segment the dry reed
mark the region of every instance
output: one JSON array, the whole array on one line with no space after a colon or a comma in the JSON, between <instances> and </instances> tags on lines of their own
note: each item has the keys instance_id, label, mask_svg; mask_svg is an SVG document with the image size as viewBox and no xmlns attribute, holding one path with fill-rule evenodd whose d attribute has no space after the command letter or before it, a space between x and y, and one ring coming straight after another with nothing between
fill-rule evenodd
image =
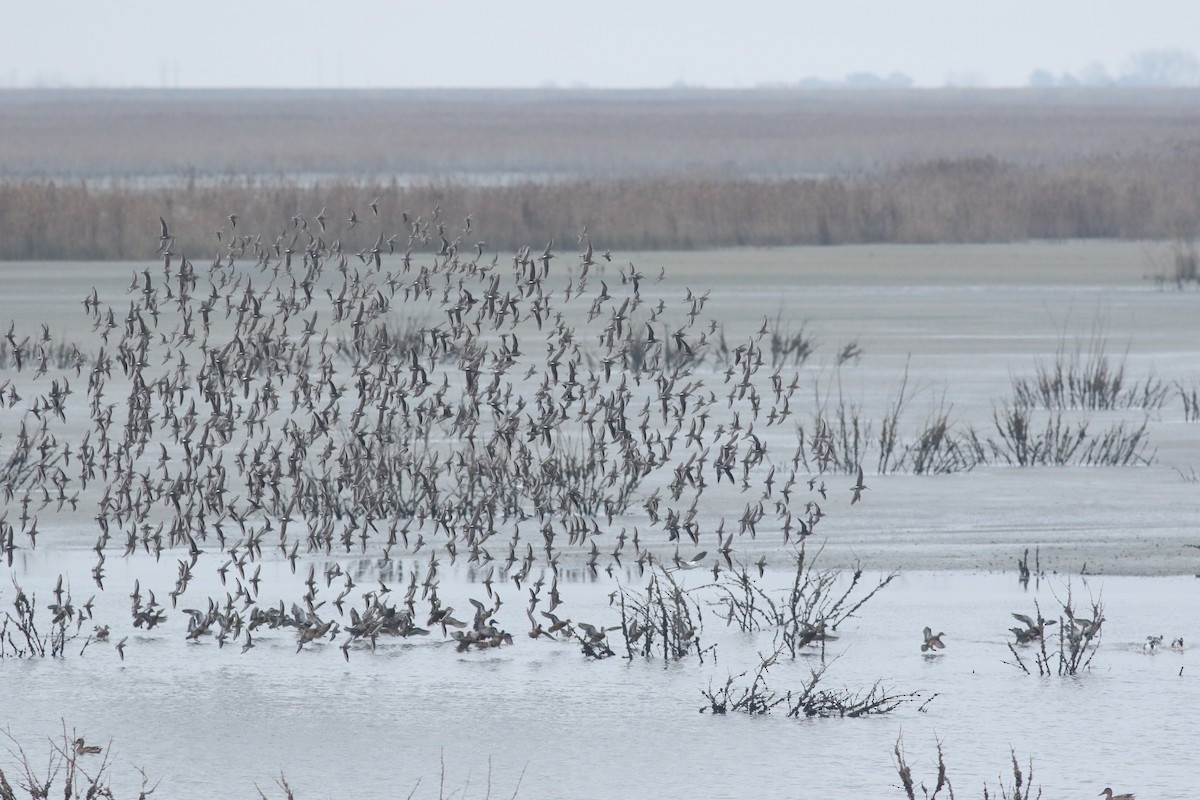
<instances>
[{"instance_id":1,"label":"dry reed","mask_svg":"<svg viewBox=\"0 0 1200 800\"><path fill-rule=\"evenodd\" d=\"M176 245L184 253L206 253L218 246L217 233L206 224L237 212L247 230L280 231L295 214L310 216L325 206L339 219L337 230L347 251L371 246L367 231L343 231L340 219L374 199L391 207L421 209L439 205L452 218L472 214L489 222L488 251L512 250L525 242L550 238L565 242L587 224L616 249L696 249L717 247L868 243L1014 242L1035 239L1119 238L1168 240L1200 231L1200 212L1187 188L1200 182L1200 155L1167 159L1077 164L1052 170L982 160L936 161L848 176L767 180L680 174L611 179L591 178L485 186L453 181L429 181L415 184L347 178L306 183L293 179L225 179L213 184L148 185L118 180L97 187L80 180L31 178L0 182L0 260L106 260L150 257L159 214L181 233Z\"/></svg>"},{"instance_id":2,"label":"dry reed","mask_svg":"<svg viewBox=\"0 0 1200 800\"><path fill-rule=\"evenodd\" d=\"M901 789L908 800L918 800L917 788L920 788L920 796L926 800L932 800L940 795L944 789L950 800L956 797L949 777L941 740L936 741L937 763L937 773L932 791L922 782L917 782L905 757L902 740L898 738L893 751L900 784L897 788ZM983 800L990 800L995 797L999 800L1040 800L1042 793L1040 786L1035 790L1032 784L1034 775L1032 759L1028 763L1027 771L1023 771L1014 749L1010 750L1012 777L1012 785L1006 785L1002 776L998 780L999 795L992 795L985 784L983 791Z\"/></svg>"}]
</instances>

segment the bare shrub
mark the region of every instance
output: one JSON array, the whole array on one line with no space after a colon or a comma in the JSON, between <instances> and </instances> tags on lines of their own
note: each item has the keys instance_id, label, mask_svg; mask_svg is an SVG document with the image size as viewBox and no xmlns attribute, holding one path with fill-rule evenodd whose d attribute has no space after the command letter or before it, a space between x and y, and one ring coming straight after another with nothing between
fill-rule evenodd
<instances>
[{"instance_id":1,"label":"bare shrub","mask_svg":"<svg viewBox=\"0 0 1200 800\"><path fill-rule=\"evenodd\" d=\"M810 669L810 677L802 686L781 694L771 689L766 681L767 674L785 649L786 645L777 645L773 653L761 658L747 686L739 683L748 673L730 676L722 686L716 689L711 686L701 692L707 702L699 711L720 715L735 712L765 716L781 706L789 717L833 717L856 718L890 713L902 705L921 697L919 692L896 693L884 688L878 681L868 689L856 692L848 689L832 690L821 686L831 662L824 662Z\"/></svg>"},{"instance_id":2,"label":"bare shrub","mask_svg":"<svg viewBox=\"0 0 1200 800\"><path fill-rule=\"evenodd\" d=\"M820 552L808 559L803 542L795 551L793 580L786 594L773 598L761 589L744 566L736 571L726 571L716 587L720 595L712 604L720 609L727 622L747 632L769 628L776 629L781 639L781 650L794 659L803 648L813 645L820 647L823 654L825 642L836 638L837 627L851 617L899 574L894 572L881 578L872 586L863 584L864 570L857 566L847 582L840 570L817 568Z\"/></svg>"},{"instance_id":3,"label":"bare shrub","mask_svg":"<svg viewBox=\"0 0 1200 800\"><path fill-rule=\"evenodd\" d=\"M771 358L771 366L776 368L786 366L797 367L806 363L816 348L816 338L807 333L807 324L801 324L799 331L793 331L782 323L782 310L777 316L769 331L769 350Z\"/></svg>"},{"instance_id":4,"label":"bare shrub","mask_svg":"<svg viewBox=\"0 0 1200 800\"><path fill-rule=\"evenodd\" d=\"M1029 407L1020 405L1006 406L993 412L993 420L1001 441L988 440L992 456L1003 462L1020 466L1060 465L1074 464L1108 466L1121 466L1150 463L1154 454L1147 453L1148 443L1147 419L1135 428L1120 422L1110 426L1099 434L1089 434L1087 420L1072 423L1059 412L1050 413L1043 428L1036 425L1035 416Z\"/></svg>"},{"instance_id":5,"label":"bare shrub","mask_svg":"<svg viewBox=\"0 0 1200 800\"><path fill-rule=\"evenodd\" d=\"M1187 283L1200 283L1200 255L1198 255L1194 236L1178 237L1172 242L1173 272L1172 277L1178 288L1183 289Z\"/></svg>"},{"instance_id":6,"label":"bare shrub","mask_svg":"<svg viewBox=\"0 0 1200 800\"><path fill-rule=\"evenodd\" d=\"M678 661L693 653L702 664L706 653L715 646L703 647L700 640L703 625L700 605L692 596L692 590L685 589L675 578L674 571L663 567L656 562L650 567L650 577L644 591L639 592L622 587L620 591L621 629L629 659L639 655L647 658L659 656L665 661Z\"/></svg>"},{"instance_id":7,"label":"bare shrub","mask_svg":"<svg viewBox=\"0 0 1200 800\"><path fill-rule=\"evenodd\" d=\"M1098 650L1104 618L1104 606L1098 599L1091 599L1085 614L1076 607L1070 582L1065 586L1065 597L1054 596L1061 610L1057 621L1044 619L1039 605L1035 602L1036 624L1039 634L1036 638L1036 648L1034 660L1039 675L1048 676L1055 674L1072 676L1089 667ZM1027 674L1032 674L1020 652L1013 644L1009 643L1008 648L1014 659L1011 664ZM1056 648L1048 648L1044 628L1057 624Z\"/></svg>"},{"instance_id":8,"label":"bare shrub","mask_svg":"<svg viewBox=\"0 0 1200 800\"><path fill-rule=\"evenodd\" d=\"M1072 352L1067 352L1065 339L1060 339L1054 361L1049 364L1038 362L1034 379L1016 377L1013 382L1015 404L1036 408L1100 410L1131 408L1150 410L1161 408L1167 399L1169 387L1151 374L1141 381L1129 383L1126 377L1126 355L1114 361L1106 352L1107 342L1101 334L1095 332L1085 346L1078 344Z\"/></svg>"},{"instance_id":9,"label":"bare shrub","mask_svg":"<svg viewBox=\"0 0 1200 800\"><path fill-rule=\"evenodd\" d=\"M1189 422L1195 422L1200 421L1200 385L1194 382L1191 386L1185 386L1182 381L1177 381L1175 385L1181 400L1183 407L1185 420Z\"/></svg>"},{"instance_id":10,"label":"bare shrub","mask_svg":"<svg viewBox=\"0 0 1200 800\"><path fill-rule=\"evenodd\" d=\"M65 800L91 800L98 797L113 799L114 795L111 786L113 761L110 741L106 746L87 745L74 729L68 734L65 722L59 740L50 740L44 767L37 764L34 759L8 731L3 732L10 744L9 751L17 758L19 774L11 781L0 767L0 800L18 800L18 790L33 800L47 800L53 792ZM144 770L135 767L142 777L138 799L143 800L153 794L160 783L151 783Z\"/></svg>"},{"instance_id":11,"label":"bare shrub","mask_svg":"<svg viewBox=\"0 0 1200 800\"><path fill-rule=\"evenodd\" d=\"M899 788L909 800L918 800L917 790L920 789L920 797L926 800L932 800L945 790L948 797L953 800L954 792L949 776L941 740L936 741L937 759L937 773L932 792L924 782L917 782L906 759L902 743L902 739L898 738L894 748L895 763L900 780ZM1002 775L998 780L999 793L998 800L1034 800L1042 798L1042 791L1040 787L1035 790L1033 785L1034 773L1032 759L1028 763L1027 770L1023 772L1014 750L1010 750L1012 777L1012 783L1007 786ZM984 800L992 798L985 783L983 790Z\"/></svg>"},{"instance_id":12,"label":"bare shrub","mask_svg":"<svg viewBox=\"0 0 1200 800\"><path fill-rule=\"evenodd\" d=\"M15 593L12 611L6 611L4 618L0 623L0 658L11 657L20 658L49 657L56 658L65 656L67 645L76 639L85 618L83 609L74 607L69 588L63 588L63 580L60 574L54 595L55 601L45 607L51 614L47 624L48 632L43 633L38 626L38 609L36 595L28 595L17 583L14 575L12 579Z\"/></svg>"}]
</instances>

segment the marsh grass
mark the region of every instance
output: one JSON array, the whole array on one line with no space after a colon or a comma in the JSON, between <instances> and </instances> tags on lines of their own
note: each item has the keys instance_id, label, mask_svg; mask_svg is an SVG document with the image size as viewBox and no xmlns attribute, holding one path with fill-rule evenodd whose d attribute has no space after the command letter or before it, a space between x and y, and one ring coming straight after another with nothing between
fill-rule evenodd
<instances>
[{"instance_id":1,"label":"marsh grass","mask_svg":"<svg viewBox=\"0 0 1200 800\"><path fill-rule=\"evenodd\" d=\"M181 233L177 245L182 253L205 253L218 243L208 221L246 213L246 226L268 231L275 220L314 214L320 209L362 209L375 197L388 209L431 208L440 203L446 213L461 218L470 213L490 221L489 250L507 250L549 236L564 242L588 222L601 225L608 245L625 249L699 249L720 247L874 243L1014 242L1035 239L1121 238L1170 240L1181 223L1200 230L1200 215L1189 192L1200 179L1200 155L1188 153L1172 159L1127 159L1115 164L1079 163L1046 170L988 159L937 159L843 176L762 180L748 177L652 173L614 179L578 177L550 182L531 180L511 185L485 186L451 180L408 184L367 179L336 178L308 184L291 179L227 178L214 183L161 186L118 180L96 186L77 181L28 178L0 182L0 260L113 260L145 257L160 213ZM340 225L335 232L348 252L369 248L376 237L366 229L346 230ZM1176 268L1181 287L1195 271ZM1156 172L1156 181L1136 172L1148 166Z\"/></svg>"},{"instance_id":2,"label":"marsh grass","mask_svg":"<svg viewBox=\"0 0 1200 800\"><path fill-rule=\"evenodd\" d=\"M961 423L944 395L927 410L925 419L912 428L904 422L913 397L907 391L907 376L879 419L869 417L862 404L842 394L820 396L811 423L797 425L798 457L805 469L853 474L861 464L875 458L879 474L898 473L933 475L968 471L977 466L998 464L1022 467L1081 465L1086 466L1138 466L1151 463L1156 455L1150 446L1148 415L1138 421L1118 420L1098 429L1083 412L1067 414L1060 410L1045 412L1021 402L1005 403L993 409L991 429ZM1183 390L1179 391L1187 409L1190 396Z\"/></svg>"},{"instance_id":3,"label":"marsh grass","mask_svg":"<svg viewBox=\"0 0 1200 800\"><path fill-rule=\"evenodd\" d=\"M1194 382L1189 386L1180 381L1176 381L1175 385L1183 407L1185 421L1192 422L1200 422L1200 384Z\"/></svg>"},{"instance_id":4,"label":"marsh grass","mask_svg":"<svg viewBox=\"0 0 1200 800\"><path fill-rule=\"evenodd\" d=\"M1195 236L1186 236L1174 240L1172 244L1173 270L1171 277L1179 289L1183 289L1188 283L1200 283L1200 256L1197 252Z\"/></svg>"},{"instance_id":5,"label":"marsh grass","mask_svg":"<svg viewBox=\"0 0 1200 800\"><path fill-rule=\"evenodd\" d=\"M1190 241L1200 230L1194 187L1200 183L1200 150L1193 145L1197 105L1192 91L918 92L710 91L693 89L644 92L532 91L215 92L11 91L0 93L0 107L9 123L0 162L0 259L124 259L144 257L159 213L186 235L178 243L186 253L210 252L218 224L231 213L244 214L246 227L265 231L293 214L315 215L324 205L339 216L376 198L392 210L442 208L457 217L473 212L490 223L489 248L505 250L552 236L563 242L589 221L614 248L633 249L893 242L1009 242L1036 239L1118 238ZM1182 278L1195 275L1195 260L1186 258L1175 269ZM371 244L352 230L342 241L355 249Z\"/></svg>"},{"instance_id":6,"label":"marsh grass","mask_svg":"<svg viewBox=\"0 0 1200 800\"><path fill-rule=\"evenodd\" d=\"M931 408L913 440L905 445L901 459L896 463L916 475L946 474L969 470L984 460L977 438L972 430L957 431L952 416L952 407L943 400Z\"/></svg>"},{"instance_id":7,"label":"marsh grass","mask_svg":"<svg viewBox=\"0 0 1200 800\"><path fill-rule=\"evenodd\" d=\"M871 444L873 427L872 421L866 416L862 403L847 396L842 387L842 367L840 363L823 388L819 380L814 383L814 395L811 428L802 423L796 427L800 446L798 452L806 469L812 464L821 472L831 471L851 473L867 460L867 451ZM886 441L888 420L885 420L881 442Z\"/></svg>"},{"instance_id":8,"label":"marsh grass","mask_svg":"<svg viewBox=\"0 0 1200 800\"><path fill-rule=\"evenodd\" d=\"M1080 344L1068 352L1065 339L1060 339L1054 360L1049 364L1038 361L1034 378L1013 378L1014 403L1022 406L1055 410L1065 409L1100 410L1129 409L1157 410L1163 406L1169 395L1169 386L1152 374L1139 381L1129 382L1126 377L1127 354L1115 359L1108 355L1106 339L1095 332L1086 345Z\"/></svg>"},{"instance_id":9,"label":"marsh grass","mask_svg":"<svg viewBox=\"0 0 1200 800\"><path fill-rule=\"evenodd\" d=\"M789 367L799 367L806 363L816 349L817 339L807 331L807 323L801 323L799 330L792 330L791 325L784 322L781 308L769 329L769 350L772 368Z\"/></svg>"},{"instance_id":10,"label":"marsh grass","mask_svg":"<svg viewBox=\"0 0 1200 800\"><path fill-rule=\"evenodd\" d=\"M898 738L894 747L894 760L900 781L899 788L908 800L931 800L943 794L951 800L955 797L941 739L936 741L936 773L931 791L925 782L914 777L905 755L902 739ZM1042 790L1033 786L1034 773L1032 758L1028 763L1027 769L1023 771L1014 749L1010 750L1012 783L1007 785L1002 775L998 779L998 794L990 792L985 783L982 792L983 800L1039 800L1042 796Z\"/></svg>"},{"instance_id":11,"label":"marsh grass","mask_svg":"<svg viewBox=\"0 0 1200 800\"><path fill-rule=\"evenodd\" d=\"M1071 464L1090 466L1128 466L1149 464L1153 459L1153 452L1149 452L1148 419L1144 418L1138 426L1122 421L1112 424L1097 434L1088 434L1089 422L1085 419L1073 422L1060 412L1051 412L1041 426L1035 413L1025 405L1004 406L992 412L999 440L987 439L987 445L994 461L1023 467L1038 466L1061 466Z\"/></svg>"}]
</instances>

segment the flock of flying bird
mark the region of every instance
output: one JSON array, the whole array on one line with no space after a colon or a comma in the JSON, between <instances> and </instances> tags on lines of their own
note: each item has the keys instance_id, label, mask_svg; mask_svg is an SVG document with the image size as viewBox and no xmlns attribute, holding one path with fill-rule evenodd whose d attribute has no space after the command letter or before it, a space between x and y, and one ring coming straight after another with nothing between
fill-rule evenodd
<instances>
[{"instance_id":1,"label":"flock of flying bird","mask_svg":"<svg viewBox=\"0 0 1200 800\"><path fill-rule=\"evenodd\" d=\"M661 281L594 250L585 228L574 254L524 248L503 260L474 240L471 217L452 225L437 208L425 216L403 212L400 231L385 231L375 202L366 217L349 210L344 223L296 215L272 237L244 234L231 214L212 260L199 266L176 248L169 222L160 218L157 267L135 271L123 297L102 297L94 286L81 301L99 350L54 341L47 324L30 336L9 328L5 350L11 372L0 388L8 410L21 413L0 471L7 509L0 518L0 546L10 568L17 549L37 546L39 515L83 509L96 532L91 580L103 592L109 556L144 554L178 561L174 586L133 584L129 619L96 624L88 642L109 642L111 631L150 630L185 612L189 642L211 638L250 650L263 630L289 632L299 649L336 639L345 658L386 638L441 634L463 650L509 645L514 638L496 622L501 603L519 596L533 638L564 638L603 648L606 628L560 616L559 572L640 574L650 567L735 571L742 541L763 537L773 545L804 540L820 522L832 497L833 436L820 426L807 435L791 415L801 373L772 362L768 322L733 343L704 310L709 294L690 291L675 301L642 294ZM482 590L464 619L439 595L439 569L465 561ZM268 599L261 568L272 551L305 581L303 594ZM60 577L52 611L78 628L92 619L92 601L76 608ZM340 557L400 568L397 586L344 569ZM702 527L700 497L706 490L734 513ZM223 585L216 596L197 598L191 582L205 568ZM867 489L860 466L840 494L855 504ZM344 245L373 226L363 248ZM126 635L113 645L124 660L130 643Z\"/></svg>"},{"instance_id":2,"label":"flock of flying bird","mask_svg":"<svg viewBox=\"0 0 1200 800\"><path fill-rule=\"evenodd\" d=\"M12 324L0 346L14 373L0 385L0 407L24 410L0 475L6 505L20 505L15 523L0 514L0 545L9 568L22 538L36 548L39 515L95 499L94 583L102 592L109 553L176 554L178 578L166 593L133 583L129 625L147 631L167 622L203 562L212 565L225 591L186 608L188 641L240 642L245 653L262 629L290 631L298 648L339 637L347 660L353 647L439 632L463 651L512 644L513 636L496 624L506 584L525 596L530 638L573 638L589 649L604 647L607 628L560 617L559 573L665 568L744 571L735 543L764 533L782 543L803 541L823 518L835 440L819 423L811 436L789 420L801 373L786 375L770 349L768 321L731 347L719 321L703 314L709 294L688 290L679 301L643 297L643 287L661 282L595 251L585 227L575 257L523 248L504 261L473 239L470 215L454 231L437 207L427 216L402 212L402 231L386 232L375 200L365 221L350 209L338 234L324 209L310 220L298 214L271 239L239 232L236 213L217 234L219 250L202 269L178 251L168 222L161 217L157 250L162 269L134 272L124 298L105 303L94 286L81 302L101 346L94 354L53 340L49 325L20 339ZM487 594L464 621L439 596L439 569L462 558ZM294 574L307 561L306 591L291 602L261 600L262 560L275 548ZM92 619L92 599L76 609L60 575L50 607L58 624ZM741 514L703 531L699 498L710 487ZM370 558L379 571L361 587L334 556ZM1046 624L1014 613L1023 626L1010 629L1019 645L1041 640ZM374 243L354 251L341 242L369 219ZM848 500L856 504L868 488L858 465ZM927 626L920 650L933 653L946 646ZM109 642L112 622L95 625L88 642ZM390 564L405 581L394 591L379 575ZM678 549L708 539L710 548L684 558ZM124 660L128 635L114 646ZM81 437L76 417L89 415Z\"/></svg>"},{"instance_id":3,"label":"flock of flying bird","mask_svg":"<svg viewBox=\"0 0 1200 800\"><path fill-rule=\"evenodd\" d=\"M453 226L436 207L428 216L403 212L400 231L383 231L377 201L366 218L350 210L340 227L323 210L310 220L297 214L272 237L243 234L233 213L213 259L199 267L177 248L168 221L160 218L159 269L137 271L122 298L102 298L94 287L81 301L100 345L95 353L54 341L47 324L23 338L11 325L1 346L11 372L0 386L0 408L23 411L0 468L6 510L0 513L0 551L11 569L17 549L37 547L39 514L85 508L97 531L91 580L103 592L109 555L168 554L178 562L177 581L165 591L133 582L129 619L95 624L87 642L109 642L112 628L154 630L187 598L185 639L238 643L246 653L263 630L287 632L298 649L339 639L344 658L385 638L442 635L460 652L513 644L496 619L506 597L524 603L530 638L573 639L587 652L608 651L606 627L562 617L559 574L640 573L651 567L745 572L738 546L761 536L781 545L811 536L829 502L834 438L819 422L810 435L789 416L800 379L772 358L767 321L730 346L720 322L704 315L708 292L645 298L644 289L661 281L595 252L585 227L575 255L523 248L504 261L473 240L471 217ZM467 598L474 611L461 620L439 594L440 568L465 560L485 595ZM307 589L289 602L264 600L262 565L274 549ZM81 627L92 618L92 599L76 608L60 574L51 606L57 624ZM195 603L188 586L202 565L215 571L224 591ZM699 501L705 490L724 493L712 504L741 510L705 531ZM1039 640L1047 624L1016 613L1018 644ZM339 558L369 559L380 571L358 583ZM358 227L374 226L373 243L356 250L344 244ZM846 499L856 504L867 489L860 465ZM946 644L926 626L921 651L935 653ZM404 580L393 589L380 576L389 567ZM75 755L100 752L79 738ZM124 661L128 634L113 645Z\"/></svg>"}]
</instances>

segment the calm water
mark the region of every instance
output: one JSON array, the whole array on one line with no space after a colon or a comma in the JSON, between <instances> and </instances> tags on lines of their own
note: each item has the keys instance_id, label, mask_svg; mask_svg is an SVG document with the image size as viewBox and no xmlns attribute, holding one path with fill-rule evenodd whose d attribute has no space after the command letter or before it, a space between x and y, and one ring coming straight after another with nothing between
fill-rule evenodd
<instances>
[{"instance_id":1,"label":"calm water","mask_svg":"<svg viewBox=\"0 0 1200 800\"><path fill-rule=\"evenodd\" d=\"M237 645L183 644L181 620L129 639L124 663L109 645L93 644L82 659L2 661L7 697L4 713L9 732L34 753L41 738L56 735L63 721L91 739L112 741L118 778L137 779L132 763L165 780L160 794L172 797L249 796L282 770L301 797L393 796L421 783L420 796L433 796L443 757L447 784L483 797L490 758L495 794L508 797L520 776L520 796L585 798L654 795L666 797L899 797L891 752L900 735L915 774L932 781L935 741L942 740L951 777L962 797L1010 776L1009 747L1025 762L1033 756L1035 779L1050 797L1081 796L1106 784L1136 787L1144 797L1190 797L1187 786L1197 778L1193 750L1200 737L1200 667L1195 650L1144 652L1145 637L1154 633L1200 643L1200 582L1194 578L1072 578L1076 598L1101 598L1108 618L1100 651L1085 675L1040 679L1008 665L1009 611L1031 612L1035 597L1047 613L1066 586L1057 576L1023 590L1012 574L952 572L906 572L843 627L829 649L828 688L866 689L878 678L892 691L937 695L921 712L916 701L887 716L866 719L806 720L701 715L701 689L754 666L771 644L771 633L743 634L727 628L716 613L707 613L701 641L718 645L714 658L663 665L661 661L585 660L575 644L519 637L514 647L458 655L449 641L383 641L376 652L353 651L348 664L334 645L314 646L296 655L294 634L264 631L245 655ZM607 583L564 583L561 589L575 619L620 622L607 600ZM780 691L800 684L820 658L814 654L773 668L769 684ZM96 617L116 616L134 572L116 565ZM484 593L461 570L443 579L442 595L457 607ZM921 627L946 631L947 650L933 657L920 653ZM524 630L523 610L515 599L498 617L513 632ZM274 562L262 575L275 586L294 580L284 562ZM789 575L772 571L765 585L784 586ZM143 563L137 571L144 586L155 579ZM343 560L366 578L371 566ZM686 582L699 587L706 580L691 572Z\"/></svg>"},{"instance_id":2,"label":"calm water","mask_svg":"<svg viewBox=\"0 0 1200 800\"><path fill-rule=\"evenodd\" d=\"M874 684L921 697L889 715L862 720L701 715L702 689L755 667L772 646L772 631L739 634L711 610L711 574L699 569L684 576L705 613L701 642L717 646L703 661L586 660L572 642L528 639L528 588L497 580L500 625L515 634L514 646L461 654L441 635L353 647L347 663L336 643L316 642L297 652L295 632L259 630L253 648L184 642L188 609L224 603L233 583L222 585L216 570L226 559L210 536L176 611L168 598L185 550L121 557L121 534L110 544L102 593L91 580L98 482L83 493L78 512L39 510L37 550L19 533L12 568L0 567L0 610L12 609L15 581L44 608L60 574L78 606L94 593L94 614L63 659L0 659L0 725L38 762L64 725L114 753L114 787L136 797L139 767L163 782L158 798L253 797L283 772L299 797L437 797L443 763L446 793L485 797L499 796L586 798L639 797L901 797L892 752L900 736L917 778L933 781L936 743L941 740L958 797L1011 781L1010 747L1050 797L1094 797L1105 784L1147 798L1192 798L1200 775L1193 752L1200 739L1200 650L1144 652L1147 635L1200 644L1200 554L1184 545L1197 543L1200 485L1184 477L1200 464L1200 424L1186 422L1175 399L1148 417L1155 463L1126 469L986 467L943 477L868 474L865 501L849 506L849 476L829 476L828 518L810 544L830 567L863 562L869 575L896 569L901 576L837 631L823 687L865 690ZM705 314L724 319L731 343L749 335L784 307L794 329L807 322L820 344L794 405L796 418L810 422L814 406L837 391L876 416L893 398L907 366L914 391L909 430L945 398L960 424L986 425L1017 374L1026 376L1064 340L1087 342L1090 325L1102 323L1113 354L1128 353L1128 374L1193 385L1200 365L1198 294L1162 292L1137 277L1135 246L1056 245L1001 248L859 248L647 256L638 267L651 276L666 264L672 278L643 288L646 299L679 301L687 286L714 290ZM5 265L10 314L20 335L37 336L46 319L68 340L92 341L78 304L94 283L105 303L123 307L132 265ZM1032 613L1035 598L1050 617L1069 582L1076 599L1101 599L1106 617L1101 648L1085 675L1040 679L1007 664L1012 612ZM431 550L396 552L381 573L376 539L366 554L299 555L294 574L268 534L264 540L259 607L298 600L311 564L328 615L341 578L328 589L321 575L334 561L359 584L346 603L355 604L382 579L399 594L413 573L424 576ZM586 548L564 548L560 584L564 616L598 625L618 624L610 593L644 583L630 563L592 578L584 567ZM684 543L683 556L706 548L713 561L718 525L733 530L749 496L727 483L708 487L697 507L701 544ZM763 525L757 538L738 537L736 557L748 564L765 557L767 591L782 592L790 576L778 526ZM627 515L602 523L601 550L609 550L618 528L636 528L666 558L674 549L637 504L672 478L668 469L647 478ZM439 597L470 620L470 599L486 599L480 575L450 561L428 527L423 531L442 558ZM31 397L46 392L47 381L8 369L3 376L27 401L0 410L0 453L8 453ZM169 608L169 622L151 631L131 627L129 604L135 582ZM54 435L75 444L88 428L86 378L70 375L75 393ZM816 653L774 666L768 684L781 693L801 685L821 659ZM758 425L772 465L784 466L795 447L795 430ZM1012 570L1025 547L1039 548L1047 576L1023 589ZM929 658L918 649L925 625L946 632L947 650ZM859 363L836 372L831 354L853 339L866 351ZM98 623L112 626L111 641L80 648ZM522 330L522 350L541 356L538 332ZM0 510L19 531L20 494ZM719 394L728 390L716 369L698 375ZM113 380L104 402L120 402L128 386ZM524 526L520 550L539 537L533 524ZM230 470L241 437L224 446ZM137 464L147 469L159 456L152 447ZM1096 416L1094 425L1144 416ZM711 424L730 421L722 402ZM128 636L123 662L112 644ZM551 577L540 560L529 577ZM585 316L586 300L568 312Z\"/></svg>"}]
</instances>

